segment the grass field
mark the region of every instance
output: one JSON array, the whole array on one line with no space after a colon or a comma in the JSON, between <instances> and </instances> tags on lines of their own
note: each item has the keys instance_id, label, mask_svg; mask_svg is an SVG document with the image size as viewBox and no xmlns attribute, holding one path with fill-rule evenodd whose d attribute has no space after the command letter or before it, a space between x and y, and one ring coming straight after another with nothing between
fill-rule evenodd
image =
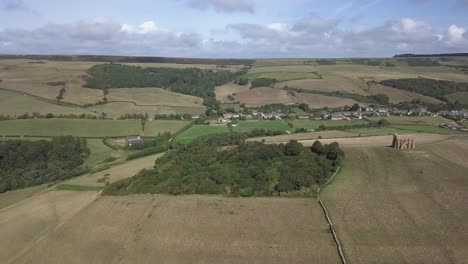
<instances>
[{"instance_id":1,"label":"grass field","mask_svg":"<svg viewBox=\"0 0 468 264\"><path fill-rule=\"evenodd\" d=\"M0 122L0 135L16 135L20 136L24 135L49 137L54 136L67 135L71 135L83 137L109 137L116 136L135 135L140 133L141 123L139 120L97 120L75 119L24 119L20 120L9 120Z\"/></svg>"},{"instance_id":2,"label":"grass field","mask_svg":"<svg viewBox=\"0 0 468 264\"><path fill-rule=\"evenodd\" d=\"M195 125L183 132L175 138L175 141L181 143L188 143L192 140L198 137L205 135L223 133L228 132L228 128L224 125Z\"/></svg>"},{"instance_id":3,"label":"grass field","mask_svg":"<svg viewBox=\"0 0 468 264\"><path fill-rule=\"evenodd\" d=\"M455 102L457 101L462 104L468 105L468 92L456 92L458 93L453 93L448 95L447 97L451 102Z\"/></svg>"},{"instance_id":4,"label":"grass field","mask_svg":"<svg viewBox=\"0 0 468 264\"><path fill-rule=\"evenodd\" d=\"M132 135L137 135L141 133L141 120L98 120L76 119L23 119L21 120L14 120L0 121L0 135L6 135L50 137L64 135L71 135L83 137L112 137ZM146 123L145 130L145 136L156 136L160 133L166 132L175 133L187 124L190 121L168 120L156 120Z\"/></svg>"},{"instance_id":5,"label":"grass field","mask_svg":"<svg viewBox=\"0 0 468 264\"><path fill-rule=\"evenodd\" d=\"M466 190L468 185L467 170L468 158L466 154L468 142L466 137L449 139L447 136L444 140L436 142L418 143L415 151L400 151L389 148L356 144L352 145L340 144L344 147L346 158L342 171L322 193L322 198L329 211L334 225L341 240L348 263L466 263L468 256L466 249L468 242L466 238L468 223L466 219L468 212L465 202L468 198Z\"/></svg>"},{"instance_id":6,"label":"grass field","mask_svg":"<svg viewBox=\"0 0 468 264\"><path fill-rule=\"evenodd\" d=\"M256 128L258 129L273 130L286 131L290 131L294 128L290 128L284 120L245 120L243 121L239 121L237 122L237 126L233 127L234 132L235 131L244 132L249 131Z\"/></svg>"},{"instance_id":7,"label":"grass field","mask_svg":"<svg viewBox=\"0 0 468 264\"><path fill-rule=\"evenodd\" d=\"M325 130L327 131L313 132L299 133L279 135L273 136L261 137L251 138L246 141L262 141L266 143L282 143L287 142L290 140L298 140L296 141L305 140L310 140L317 139L319 140L333 138L345 138L356 137L359 135L354 133L342 131L330 130Z\"/></svg>"},{"instance_id":8,"label":"grass field","mask_svg":"<svg viewBox=\"0 0 468 264\"><path fill-rule=\"evenodd\" d=\"M323 125L328 128L333 127L342 126L363 125L367 124L369 123L365 120L360 119L342 120L314 120L303 119L299 120L295 120L291 121L295 128L315 129L319 128L320 125Z\"/></svg>"},{"instance_id":9,"label":"grass field","mask_svg":"<svg viewBox=\"0 0 468 264\"><path fill-rule=\"evenodd\" d=\"M87 139L87 144L91 152L91 153L86 159L84 165L92 168L98 165L106 162L106 160L111 159L119 160L125 158L129 151L121 150L115 150L110 148L104 144L103 145L102 139Z\"/></svg>"},{"instance_id":10,"label":"grass field","mask_svg":"<svg viewBox=\"0 0 468 264\"><path fill-rule=\"evenodd\" d=\"M32 262L53 264L58 263L153 263L158 260L170 263L251 263L259 262L272 263L340 263L325 220L316 201L308 199L256 198L235 199L213 196L148 196L111 197L102 197L66 222L55 232L50 232L34 246L25 251L17 260L18 263ZM10 259L0 253L2 259Z\"/></svg>"},{"instance_id":11,"label":"grass field","mask_svg":"<svg viewBox=\"0 0 468 264\"><path fill-rule=\"evenodd\" d=\"M176 133L178 131L188 124L191 121L173 120L154 120L146 123L144 132L145 136L156 136L160 133L169 132L172 134Z\"/></svg>"}]
</instances>

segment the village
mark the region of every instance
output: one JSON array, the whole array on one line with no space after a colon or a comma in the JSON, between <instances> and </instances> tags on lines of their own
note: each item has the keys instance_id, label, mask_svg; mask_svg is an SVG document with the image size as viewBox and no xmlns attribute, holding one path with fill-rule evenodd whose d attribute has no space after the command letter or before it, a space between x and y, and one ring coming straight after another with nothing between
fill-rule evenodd
<instances>
[{"instance_id":1,"label":"village","mask_svg":"<svg viewBox=\"0 0 468 264\"><path fill-rule=\"evenodd\" d=\"M226 113L218 118L218 124L231 124L235 120L249 120L254 119L258 120L293 119L302 119L325 120L337 121L341 120L362 119L370 117L406 116L419 116L442 117L457 121L462 121L468 119L468 112L457 110L445 110L434 112L430 112L426 107L420 107L416 109L406 110L396 108L374 107L369 106L365 107L360 107L354 111L349 110L347 111L339 110L335 111L329 110L320 110L316 112L303 114L289 113L284 113L280 111L270 112L263 112L254 110L247 114L242 112ZM453 124L441 124L439 127L456 130L468 130L464 126Z\"/></svg>"}]
</instances>

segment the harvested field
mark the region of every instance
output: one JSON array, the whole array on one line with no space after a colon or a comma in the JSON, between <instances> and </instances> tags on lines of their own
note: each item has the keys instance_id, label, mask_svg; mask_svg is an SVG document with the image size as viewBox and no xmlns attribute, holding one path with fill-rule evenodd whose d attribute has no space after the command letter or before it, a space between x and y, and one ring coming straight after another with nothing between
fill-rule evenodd
<instances>
[{"instance_id":1,"label":"harvested field","mask_svg":"<svg viewBox=\"0 0 468 264\"><path fill-rule=\"evenodd\" d=\"M89 110L77 107L73 107L60 105L41 100L32 96L12 91L0 90L0 114L4 115L17 116L27 113L31 114L35 112L45 115L46 114L51 113L55 115L64 114L73 114L78 115L83 114L91 114L96 115Z\"/></svg>"},{"instance_id":2,"label":"harvested field","mask_svg":"<svg viewBox=\"0 0 468 264\"><path fill-rule=\"evenodd\" d=\"M327 139L319 140L323 143L328 144L334 142L339 142L340 146L349 147L355 147L359 146L368 147L387 147L391 145L393 135L386 135L384 136L356 137L350 138L339 138ZM453 136L448 135L434 134L423 134L425 133L417 134L407 134L408 137L412 137L416 139L416 147L422 143L426 143L442 141L452 137ZM301 140L300 142L305 146L311 146L316 140Z\"/></svg>"},{"instance_id":3,"label":"harvested field","mask_svg":"<svg viewBox=\"0 0 468 264\"><path fill-rule=\"evenodd\" d=\"M27 263L33 261L37 263L151 263L160 260L170 263L250 263L254 262L277 263L340 263L335 248L320 208L316 201L309 199L257 198L236 199L212 196L145 196L102 197L56 230L31 249L26 251L15 263Z\"/></svg>"},{"instance_id":4,"label":"harvested field","mask_svg":"<svg viewBox=\"0 0 468 264\"><path fill-rule=\"evenodd\" d=\"M72 219L74 215L96 199L96 192L49 191L44 193L22 201L0 211L0 235L4 242L0 248L0 257L3 263L16 263L16 258L28 252L43 240L48 235L53 233L68 220ZM43 256L47 259L47 254Z\"/></svg>"},{"instance_id":5,"label":"harvested field","mask_svg":"<svg viewBox=\"0 0 468 264\"><path fill-rule=\"evenodd\" d=\"M468 137L431 136L432 140L427 141L427 136L417 135L416 140L416 150L403 151L382 147L386 144L361 144L372 138L346 139L348 142L353 141L358 144L339 144L344 147L346 156L343 170L328 187L324 189L321 196L331 216L335 228L341 240L348 263L467 263L468 255L468 223L466 219L468 215L467 199L468 177ZM391 138L387 136L386 143Z\"/></svg>"},{"instance_id":6,"label":"harvested field","mask_svg":"<svg viewBox=\"0 0 468 264\"><path fill-rule=\"evenodd\" d=\"M293 72L283 71L279 71L275 72L251 72L243 75L244 78L247 78L251 80L261 78L267 78L274 79L278 81L296 80L305 79L320 79L321 77L317 74L313 72L297 72L291 71Z\"/></svg>"},{"instance_id":7,"label":"harvested field","mask_svg":"<svg viewBox=\"0 0 468 264\"><path fill-rule=\"evenodd\" d=\"M154 161L158 158L164 154L157 154L137 159L126 162L123 164L117 165L105 170L77 177L74 178L65 182L65 184L85 186L104 186L106 180L107 180L111 183L120 180L131 177L138 173L141 169L151 169L154 165ZM97 180L105 178L107 179L101 182Z\"/></svg>"},{"instance_id":8,"label":"harvested field","mask_svg":"<svg viewBox=\"0 0 468 264\"><path fill-rule=\"evenodd\" d=\"M248 106L258 106L277 103L287 104L302 103L308 104L311 108L336 107L347 105L352 105L357 102L352 99L343 98L321 95L316 94L296 93L293 97L288 91L264 87L257 88L239 92L235 97L236 101L244 103Z\"/></svg>"},{"instance_id":9,"label":"harvested field","mask_svg":"<svg viewBox=\"0 0 468 264\"><path fill-rule=\"evenodd\" d=\"M275 136L251 138L246 141L263 141L263 139L265 143L282 143L286 142L290 140L298 140L298 141L318 139L319 140L333 138L342 138L357 137L357 134L343 131L338 131L328 130L330 131L311 132L280 135Z\"/></svg>"},{"instance_id":10,"label":"harvested field","mask_svg":"<svg viewBox=\"0 0 468 264\"><path fill-rule=\"evenodd\" d=\"M105 97L107 97L108 101L112 101L133 102L138 105L145 106L173 106L192 107L196 108L205 109L205 106L202 105L203 101L201 98L193 96L176 93L159 88L119 88L117 89L109 89L109 94Z\"/></svg>"},{"instance_id":11,"label":"harvested field","mask_svg":"<svg viewBox=\"0 0 468 264\"><path fill-rule=\"evenodd\" d=\"M389 98L389 102L394 103L404 102L407 101L411 101L419 99L427 103L436 104L443 102L435 98L408 91L403 90L377 84L378 85L372 84L367 91L371 94L386 94Z\"/></svg>"},{"instance_id":12,"label":"harvested field","mask_svg":"<svg viewBox=\"0 0 468 264\"><path fill-rule=\"evenodd\" d=\"M347 78L343 78L335 77L331 78L331 75L327 75L322 77L325 79L314 79L294 80L276 83L274 87L280 89L287 85L290 88L296 88L306 90L318 91L325 92L334 92L338 91L358 94L365 95L369 94L363 89L361 80L351 80Z\"/></svg>"},{"instance_id":13,"label":"harvested field","mask_svg":"<svg viewBox=\"0 0 468 264\"><path fill-rule=\"evenodd\" d=\"M230 103L233 101L229 100L228 96L239 93L241 91L248 91L249 88L247 84L243 86L232 83L231 83L226 84L221 86L217 86L215 89L216 99L219 100L224 103Z\"/></svg>"},{"instance_id":14,"label":"harvested field","mask_svg":"<svg viewBox=\"0 0 468 264\"><path fill-rule=\"evenodd\" d=\"M43 185L39 185L16 190L10 191L3 193L0 194L0 210L11 205L21 201L28 198L41 191L46 189L48 185L44 184Z\"/></svg>"}]
</instances>

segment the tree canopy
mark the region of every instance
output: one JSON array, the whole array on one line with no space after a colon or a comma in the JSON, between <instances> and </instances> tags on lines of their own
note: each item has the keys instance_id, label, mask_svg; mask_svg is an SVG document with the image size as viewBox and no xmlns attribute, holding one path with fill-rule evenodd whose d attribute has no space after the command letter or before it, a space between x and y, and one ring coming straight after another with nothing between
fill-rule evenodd
<instances>
[{"instance_id":1,"label":"tree canopy","mask_svg":"<svg viewBox=\"0 0 468 264\"><path fill-rule=\"evenodd\" d=\"M309 194L313 193L313 189L326 181L335 169L343 154L336 142L325 146L323 153L315 153L296 141L291 141L286 144L265 144L258 142L246 142L244 133L228 133L199 138L187 145L178 147L156 161L155 169L143 171L131 178L111 184L105 190L105 194L120 195L138 193L198 194L219 194L247 196L260 196L277 195L297 191L303 191Z\"/></svg>"},{"instance_id":2,"label":"tree canopy","mask_svg":"<svg viewBox=\"0 0 468 264\"><path fill-rule=\"evenodd\" d=\"M79 166L84 162L83 157L90 153L86 139L69 136L63 136L61 137L55 137L50 141L43 140L35 141L18 140L4 141L0 141L0 193L7 191L63 179L83 173Z\"/></svg>"}]
</instances>

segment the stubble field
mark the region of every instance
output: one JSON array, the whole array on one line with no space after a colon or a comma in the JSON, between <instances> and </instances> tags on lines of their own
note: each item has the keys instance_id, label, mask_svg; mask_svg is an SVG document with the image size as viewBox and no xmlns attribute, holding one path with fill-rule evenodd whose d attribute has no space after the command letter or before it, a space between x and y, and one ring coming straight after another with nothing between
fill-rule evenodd
<instances>
[{"instance_id":1,"label":"stubble field","mask_svg":"<svg viewBox=\"0 0 468 264\"><path fill-rule=\"evenodd\" d=\"M468 211L466 206L468 181L468 139L464 137L439 136L438 141L435 137L429 142L416 136L417 150L401 151L375 144L342 144L345 150L346 158L342 171L324 191L322 197L328 209L335 227L343 244L348 263L467 263L468 231L467 221ZM361 139L347 139L356 141Z\"/></svg>"}]
</instances>

